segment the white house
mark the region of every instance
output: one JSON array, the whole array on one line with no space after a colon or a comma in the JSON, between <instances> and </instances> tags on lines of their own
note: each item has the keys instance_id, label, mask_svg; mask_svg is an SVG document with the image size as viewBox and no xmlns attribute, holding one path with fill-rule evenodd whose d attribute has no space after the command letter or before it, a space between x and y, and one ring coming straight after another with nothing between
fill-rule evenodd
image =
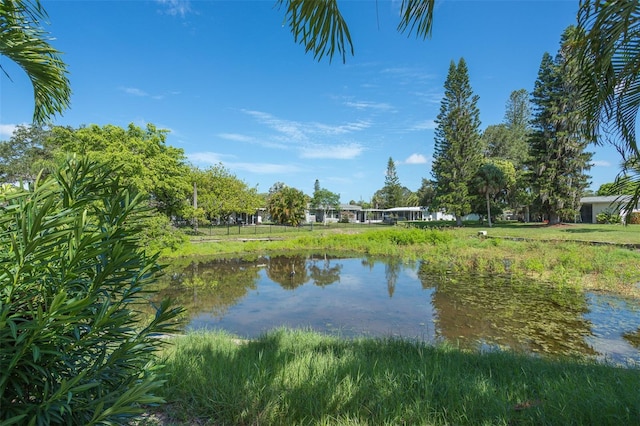
<instances>
[{"instance_id":1,"label":"white house","mask_svg":"<svg viewBox=\"0 0 640 426\"><path fill-rule=\"evenodd\" d=\"M607 211L612 211L620 215L624 215L624 207L630 199L630 196L619 195L617 196L598 196L582 197L580 200L581 206L580 211L580 215L582 223L597 223L596 218L598 214ZM638 209L637 205L634 211Z\"/></svg>"}]
</instances>

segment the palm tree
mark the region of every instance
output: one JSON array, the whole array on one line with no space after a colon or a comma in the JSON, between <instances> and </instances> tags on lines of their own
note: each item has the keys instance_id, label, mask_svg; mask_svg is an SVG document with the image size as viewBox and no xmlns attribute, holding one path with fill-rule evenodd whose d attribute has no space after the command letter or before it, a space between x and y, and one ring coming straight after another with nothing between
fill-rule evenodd
<instances>
[{"instance_id":1,"label":"palm tree","mask_svg":"<svg viewBox=\"0 0 640 426\"><path fill-rule=\"evenodd\" d=\"M71 93L66 64L62 61L60 52L53 48L49 43L48 33L42 28L41 23L47 19L47 15L39 0L2 0L0 4L0 54L13 61L25 71L32 83L34 92L34 108L33 121L38 124L42 124L53 115L61 113L69 106ZM0 70L10 79L9 73L0 65Z\"/></svg>"},{"instance_id":2,"label":"palm tree","mask_svg":"<svg viewBox=\"0 0 640 426\"><path fill-rule=\"evenodd\" d=\"M636 174L634 169L640 161L640 153L635 136L637 119L640 106L640 19L640 2L627 0L614 1L592 0L581 0L578 16L578 32L576 42L576 56L580 64L579 80L581 89L586 120L586 132L594 142L601 143L610 137L623 158L622 177L629 172ZM640 200L640 181L625 210L630 214Z\"/></svg>"},{"instance_id":3,"label":"palm tree","mask_svg":"<svg viewBox=\"0 0 640 426\"><path fill-rule=\"evenodd\" d=\"M480 167L476 175L474 182L480 194L484 194L486 203L488 222L488 227L492 228L490 202L491 198L506 186L506 180L503 171L493 163L487 162Z\"/></svg>"},{"instance_id":4,"label":"palm tree","mask_svg":"<svg viewBox=\"0 0 640 426\"><path fill-rule=\"evenodd\" d=\"M308 198L303 192L295 188L285 186L281 189L271 194L267 202L269 212L272 219L277 223L289 225L293 226L297 226L304 221Z\"/></svg>"}]
</instances>

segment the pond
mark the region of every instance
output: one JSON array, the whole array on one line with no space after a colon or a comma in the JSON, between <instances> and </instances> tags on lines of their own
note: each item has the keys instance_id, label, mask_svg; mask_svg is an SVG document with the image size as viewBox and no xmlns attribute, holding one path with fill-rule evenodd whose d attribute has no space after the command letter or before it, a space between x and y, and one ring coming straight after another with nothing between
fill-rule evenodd
<instances>
[{"instance_id":1,"label":"pond","mask_svg":"<svg viewBox=\"0 0 640 426\"><path fill-rule=\"evenodd\" d=\"M187 329L223 329L245 338L256 337L275 327L305 328L346 337L366 336L381 337L390 336L434 342L446 340L464 348L486 350L503 348L546 355L583 355L621 364L640 364L640 303L609 295L578 292L570 288L558 289L542 283L507 277L433 275L421 262L404 263L397 259L379 259L322 255L299 255L225 259L194 262L186 267L173 267L167 272L161 296L170 296L187 309L189 316Z\"/></svg>"}]
</instances>

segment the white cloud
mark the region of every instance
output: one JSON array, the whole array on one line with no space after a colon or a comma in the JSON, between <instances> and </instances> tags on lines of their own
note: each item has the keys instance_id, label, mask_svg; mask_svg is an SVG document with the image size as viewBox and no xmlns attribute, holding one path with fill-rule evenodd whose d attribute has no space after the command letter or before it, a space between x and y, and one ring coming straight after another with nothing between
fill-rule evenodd
<instances>
[{"instance_id":1,"label":"white cloud","mask_svg":"<svg viewBox=\"0 0 640 426\"><path fill-rule=\"evenodd\" d=\"M132 95L141 97L145 97L149 96L149 94L141 89L129 87L125 87L121 89L124 93Z\"/></svg>"},{"instance_id":2,"label":"white cloud","mask_svg":"<svg viewBox=\"0 0 640 426\"><path fill-rule=\"evenodd\" d=\"M302 158L325 159L352 159L360 155L365 150L360 144L349 144L347 145L333 146L319 145L303 147L300 154Z\"/></svg>"},{"instance_id":3,"label":"white cloud","mask_svg":"<svg viewBox=\"0 0 640 426\"><path fill-rule=\"evenodd\" d=\"M253 117L258 121L295 143L301 143L310 142L314 136L328 136L346 134L364 130L371 126L370 122L362 120L336 125L332 125L314 122L303 122L281 119L271 114L265 112L252 110L243 110L244 113Z\"/></svg>"},{"instance_id":4,"label":"white cloud","mask_svg":"<svg viewBox=\"0 0 640 426\"><path fill-rule=\"evenodd\" d=\"M429 163L427 159L424 155L415 153L409 156L404 162L404 164L424 164Z\"/></svg>"},{"instance_id":5,"label":"white cloud","mask_svg":"<svg viewBox=\"0 0 640 426\"><path fill-rule=\"evenodd\" d=\"M427 91L425 92L419 91L408 92L415 97L423 100L424 102L432 104L441 104L444 94L440 91Z\"/></svg>"},{"instance_id":6,"label":"white cloud","mask_svg":"<svg viewBox=\"0 0 640 426\"><path fill-rule=\"evenodd\" d=\"M433 119L430 119L422 121L416 123L409 127L409 130L416 131L427 130L431 130L436 128L436 124L434 120Z\"/></svg>"},{"instance_id":7,"label":"white cloud","mask_svg":"<svg viewBox=\"0 0 640 426\"><path fill-rule=\"evenodd\" d=\"M205 166L215 165L221 163L227 168L232 171L237 171L239 170L259 174L283 174L296 173L302 171L300 167L293 165L285 164L263 163L253 163L226 161L225 158L231 159L235 158L234 156L211 152L199 152L186 155L193 164Z\"/></svg>"},{"instance_id":8,"label":"white cloud","mask_svg":"<svg viewBox=\"0 0 640 426\"><path fill-rule=\"evenodd\" d=\"M294 165L266 163L226 163L224 164L232 170L241 170L258 174L284 174L297 173L303 170L299 167Z\"/></svg>"},{"instance_id":9,"label":"white cloud","mask_svg":"<svg viewBox=\"0 0 640 426\"><path fill-rule=\"evenodd\" d=\"M408 67L396 67L394 68L388 68L381 70L381 74L386 74L392 76L397 83L405 85L409 84L414 85L420 82L431 81L437 79L438 75L426 73L423 69Z\"/></svg>"},{"instance_id":10,"label":"white cloud","mask_svg":"<svg viewBox=\"0 0 640 426\"><path fill-rule=\"evenodd\" d=\"M319 123L313 123L316 132L325 134L330 135L334 135L350 133L367 129L371 126L370 122L362 120L358 121L352 122L341 125L335 126L327 125ZM311 128L310 131L313 132L314 128Z\"/></svg>"},{"instance_id":11,"label":"white cloud","mask_svg":"<svg viewBox=\"0 0 640 426\"><path fill-rule=\"evenodd\" d=\"M165 13L174 16L179 16L183 17L191 11L191 4L190 0L157 0L158 3L162 5L165 9Z\"/></svg>"},{"instance_id":12,"label":"white cloud","mask_svg":"<svg viewBox=\"0 0 640 426\"><path fill-rule=\"evenodd\" d=\"M223 139L224 139L237 142L250 142L254 140L250 136L245 135L233 133L222 133L217 135L219 137Z\"/></svg>"},{"instance_id":13,"label":"white cloud","mask_svg":"<svg viewBox=\"0 0 640 426\"><path fill-rule=\"evenodd\" d=\"M12 124L0 124L0 136L5 137L11 137L17 126L18 125Z\"/></svg>"},{"instance_id":14,"label":"white cloud","mask_svg":"<svg viewBox=\"0 0 640 426\"><path fill-rule=\"evenodd\" d=\"M603 160L595 160L597 161L593 161L592 164L593 166L604 167L611 167L611 163L607 161Z\"/></svg>"},{"instance_id":15,"label":"white cloud","mask_svg":"<svg viewBox=\"0 0 640 426\"><path fill-rule=\"evenodd\" d=\"M225 156L226 155L212 152L199 152L195 153L189 154L187 156L190 161L196 164L213 165L220 163Z\"/></svg>"},{"instance_id":16,"label":"white cloud","mask_svg":"<svg viewBox=\"0 0 640 426\"><path fill-rule=\"evenodd\" d=\"M346 101L344 104L349 107L351 107L360 110L371 109L383 111L388 111L394 109L391 105L381 102L359 101Z\"/></svg>"},{"instance_id":17,"label":"white cloud","mask_svg":"<svg viewBox=\"0 0 640 426\"><path fill-rule=\"evenodd\" d=\"M161 100L165 98L167 94L151 94L141 89L133 87L121 87L120 90L129 95L140 97L147 97L156 100ZM170 91L166 93L173 96L179 95L182 92L176 91Z\"/></svg>"},{"instance_id":18,"label":"white cloud","mask_svg":"<svg viewBox=\"0 0 640 426\"><path fill-rule=\"evenodd\" d=\"M244 110L245 113L255 118L255 119L271 128L271 129L283 134L287 137L294 139L299 142L307 140L307 136L303 130L303 125L297 122L280 119L268 113L252 110Z\"/></svg>"}]
</instances>

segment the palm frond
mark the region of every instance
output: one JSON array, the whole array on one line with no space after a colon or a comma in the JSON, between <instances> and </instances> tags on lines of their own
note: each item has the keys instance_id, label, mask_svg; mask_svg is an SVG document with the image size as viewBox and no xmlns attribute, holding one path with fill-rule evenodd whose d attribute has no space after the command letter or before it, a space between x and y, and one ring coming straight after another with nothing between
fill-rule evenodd
<instances>
[{"instance_id":1,"label":"palm frond","mask_svg":"<svg viewBox=\"0 0 640 426\"><path fill-rule=\"evenodd\" d=\"M350 33L346 23L339 10L336 0L278 0L277 4L279 8L286 7L285 20L288 24L294 37L295 42L304 45L306 52L313 51L314 58L318 60L326 56L331 60L337 51L345 63L347 50L353 55L354 51Z\"/></svg>"},{"instance_id":2,"label":"palm frond","mask_svg":"<svg viewBox=\"0 0 640 426\"><path fill-rule=\"evenodd\" d=\"M626 196L620 196L618 200L616 200L622 204L622 214L624 217L624 223L629 225L632 213L636 210L638 205L640 202L640 157L634 156L624 161L622 170L615 180L612 189L616 194L625 194L628 188L633 188L633 192Z\"/></svg>"},{"instance_id":3,"label":"palm frond","mask_svg":"<svg viewBox=\"0 0 640 426\"><path fill-rule=\"evenodd\" d=\"M581 0L578 16L578 41L577 57L580 62L581 72L579 85L585 100L583 110L587 119L587 132L594 141L598 141L599 134L605 129L614 129L629 151L639 155L635 131L635 125L640 105L640 2L629 1Z\"/></svg>"},{"instance_id":4,"label":"palm frond","mask_svg":"<svg viewBox=\"0 0 640 426\"><path fill-rule=\"evenodd\" d=\"M435 0L403 0L401 11L402 18L398 28L401 33L408 29L410 34L415 31L416 36L425 39L431 36L433 21L433 13L435 4Z\"/></svg>"},{"instance_id":5,"label":"palm frond","mask_svg":"<svg viewBox=\"0 0 640 426\"><path fill-rule=\"evenodd\" d=\"M57 113L61 113L69 106L71 93L66 64L61 60L61 53L49 44L50 39L47 32L42 28L41 23L47 16L39 1L31 2L19 0L5 0L0 5L0 54L7 57L23 69L30 79L34 89L34 122L41 124Z\"/></svg>"}]
</instances>

